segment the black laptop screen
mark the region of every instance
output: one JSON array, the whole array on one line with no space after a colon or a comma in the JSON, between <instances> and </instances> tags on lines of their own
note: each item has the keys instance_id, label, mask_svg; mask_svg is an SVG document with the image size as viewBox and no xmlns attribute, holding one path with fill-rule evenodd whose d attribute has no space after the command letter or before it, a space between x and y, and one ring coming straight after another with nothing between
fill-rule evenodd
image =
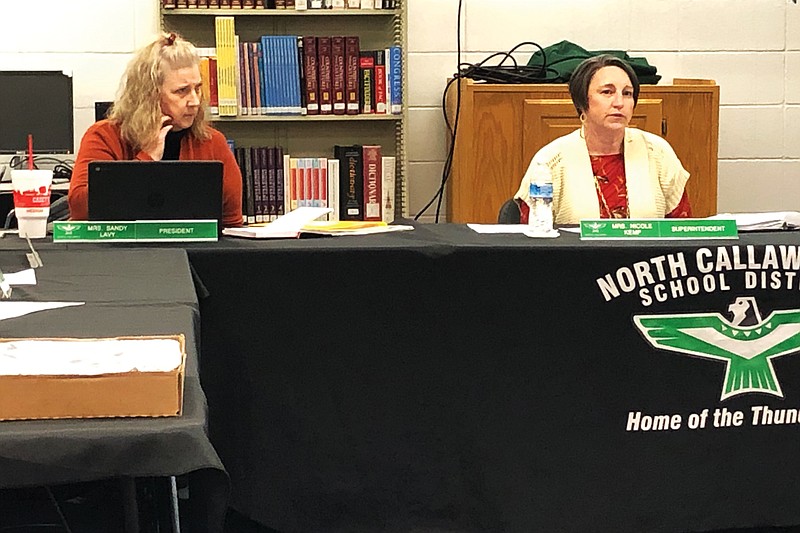
<instances>
[{"instance_id":1,"label":"black laptop screen","mask_svg":"<svg viewBox=\"0 0 800 533\"><path fill-rule=\"evenodd\" d=\"M174 220L218 220L218 227L222 228L222 187L223 165L218 161L97 161L89 163L88 182L88 220L99 221Z\"/></svg>"}]
</instances>

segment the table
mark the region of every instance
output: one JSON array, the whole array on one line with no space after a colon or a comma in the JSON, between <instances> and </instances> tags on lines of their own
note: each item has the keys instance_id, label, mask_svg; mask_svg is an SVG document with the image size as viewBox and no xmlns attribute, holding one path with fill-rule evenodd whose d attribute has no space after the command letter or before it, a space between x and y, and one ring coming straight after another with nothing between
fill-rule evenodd
<instances>
[{"instance_id":1,"label":"table","mask_svg":"<svg viewBox=\"0 0 800 533\"><path fill-rule=\"evenodd\" d=\"M752 424L753 407L762 415L767 407L784 418L800 406L800 358L793 351L771 361L782 396L763 392L742 393L723 399L727 363L655 348L636 323L646 315L716 313L731 321L730 307L741 297L754 297L763 320L773 312L798 309L798 284L786 285L799 267L799 233L748 234L735 241L633 242L583 242L569 233L556 240L532 240L520 235L478 235L459 225L419 226L414 232L364 237L259 242L225 239L218 243L185 245L192 267L209 295L201 300L201 379L208 398L210 438L232 478L232 507L280 531L573 531L658 532L800 524L800 462L797 458L798 424ZM42 249L119 250L119 246L49 244ZM784 255L791 259L786 271L764 267ZM753 334L751 305L738 329ZM774 269L782 287L770 288Z\"/></svg>"},{"instance_id":2,"label":"table","mask_svg":"<svg viewBox=\"0 0 800 533\"><path fill-rule=\"evenodd\" d=\"M223 467L205 432L207 408L198 373L196 341L199 323L198 306L185 252L181 250L70 251L43 249L39 252L45 266L36 271L38 285L15 287L11 299L30 301L85 301L86 305L41 312L0 321L0 337L50 336L89 337L183 333L186 338L187 359L184 389L184 409L181 417L19 421L0 422L0 488L58 484L123 477L147 477L187 475L192 505L192 531L221 531L227 502L228 480ZM6 273L27 266L24 254L16 249L19 239L5 239L0 265Z\"/></svg>"},{"instance_id":3,"label":"table","mask_svg":"<svg viewBox=\"0 0 800 533\"><path fill-rule=\"evenodd\" d=\"M210 402L210 428L213 441L231 475L233 507L280 531L675 531L800 524L800 462L795 454L800 430L797 424L752 426L752 408L795 409L800 408L800 357L791 354L772 360L783 396L749 392L721 400L726 363L654 348L635 325L638 315L718 313L729 319L728 307L740 296L754 296L764 319L773 311L798 309L797 278L792 289L745 288L746 270L760 278L764 251L797 254L800 238L798 233L749 234L737 241L633 242L583 242L569 233L554 241L528 239L520 235L477 235L461 225L420 226L415 232L357 238L265 242L231 241L187 247L191 263L211 295L201 301L204 385ZM597 280L635 280L637 271L645 282L606 300ZM655 299L672 282L684 290L660 302ZM714 411L722 424L734 424L733 412L743 412L744 423L714 428ZM707 408L704 427L689 430ZM664 421L655 415L668 415L667 430L652 430ZM658 264L666 269L663 282L658 279Z\"/></svg>"}]
</instances>

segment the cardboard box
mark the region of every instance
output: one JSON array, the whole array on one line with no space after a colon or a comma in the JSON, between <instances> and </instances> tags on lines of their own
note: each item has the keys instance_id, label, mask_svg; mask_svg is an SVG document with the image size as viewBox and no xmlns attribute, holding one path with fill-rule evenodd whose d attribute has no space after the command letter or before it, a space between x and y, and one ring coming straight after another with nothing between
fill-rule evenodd
<instances>
[{"instance_id":1,"label":"cardboard box","mask_svg":"<svg viewBox=\"0 0 800 533\"><path fill-rule=\"evenodd\" d=\"M185 339L183 335L162 336L119 337L114 339L173 339L179 341L181 354L181 364L170 372L131 372L90 375L0 375L0 420L84 418L115 417L154 417L179 416L182 411L185 359ZM31 340L84 341L109 339L27 339ZM23 339L0 339L0 343L18 341Z\"/></svg>"}]
</instances>

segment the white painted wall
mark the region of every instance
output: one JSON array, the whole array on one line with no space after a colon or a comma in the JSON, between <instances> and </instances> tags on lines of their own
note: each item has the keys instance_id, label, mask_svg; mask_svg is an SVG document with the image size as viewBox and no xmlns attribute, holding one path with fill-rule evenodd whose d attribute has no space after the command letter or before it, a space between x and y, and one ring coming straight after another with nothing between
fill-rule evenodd
<instances>
[{"instance_id":1,"label":"white painted wall","mask_svg":"<svg viewBox=\"0 0 800 533\"><path fill-rule=\"evenodd\" d=\"M507 50L522 41L533 41L545 46L567 39L589 49L622 49L648 58L668 84L675 77L714 78L721 88L718 206L721 211L800 210L800 7L789 0L508 0L463 0L462 33L463 60L475 62L494 52ZM5 22L0 33L0 69L60 69L74 72L75 145L94 118L94 101L113 99L121 73L132 51L149 40L158 29L158 0L38 0L23 2L0 2L0 19ZM425 204L437 188L447 147L440 104L445 81L457 70L456 32L458 0L407 0L409 16L408 106L409 203L412 214ZM34 29L17 21L35 21ZM423 220L432 220L432 209Z\"/></svg>"}]
</instances>

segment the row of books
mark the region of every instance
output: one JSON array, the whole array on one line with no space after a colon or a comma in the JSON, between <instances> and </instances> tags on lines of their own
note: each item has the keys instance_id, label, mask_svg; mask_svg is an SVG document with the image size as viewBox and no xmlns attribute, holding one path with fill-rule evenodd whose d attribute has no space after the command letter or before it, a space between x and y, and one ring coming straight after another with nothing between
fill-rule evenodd
<instances>
[{"instance_id":1,"label":"row of books","mask_svg":"<svg viewBox=\"0 0 800 533\"><path fill-rule=\"evenodd\" d=\"M291 157L281 146L245 147L235 147L234 153L242 174L243 184L243 223L250 224L269 222L299 207L330 207L335 210L328 217L329 221L350 220L377 221L390 222L394 221L396 160L395 156L383 156L379 145L335 146L333 157Z\"/></svg>"},{"instance_id":2,"label":"row of books","mask_svg":"<svg viewBox=\"0 0 800 533\"><path fill-rule=\"evenodd\" d=\"M201 74L212 115L227 116L255 115L378 114L401 114L403 106L402 87L402 50L398 45L379 50L361 50L359 36L319 36L264 35L256 42L240 42L235 32L234 17L215 17L216 48L198 48L201 58Z\"/></svg>"},{"instance_id":3,"label":"row of books","mask_svg":"<svg viewBox=\"0 0 800 533\"><path fill-rule=\"evenodd\" d=\"M235 9L274 9L305 10L330 9L334 10L357 9L375 10L384 9L395 9L399 7L398 0L162 0L162 8L167 9L183 8L194 9L224 9L228 8Z\"/></svg>"}]
</instances>

